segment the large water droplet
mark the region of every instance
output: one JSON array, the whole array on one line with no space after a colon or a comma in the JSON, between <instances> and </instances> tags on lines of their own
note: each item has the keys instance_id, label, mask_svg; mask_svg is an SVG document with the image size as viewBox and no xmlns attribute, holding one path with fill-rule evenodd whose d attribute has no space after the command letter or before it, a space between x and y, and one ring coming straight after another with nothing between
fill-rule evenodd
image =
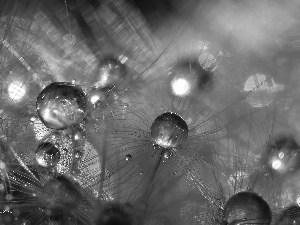
<instances>
[{"instance_id":1,"label":"large water droplet","mask_svg":"<svg viewBox=\"0 0 300 225\"><path fill-rule=\"evenodd\" d=\"M269 206L265 200L261 197L255 193L249 192L241 192L232 196L227 202L224 211L225 220L226 220L228 224L254 224L269 225L271 222L271 212Z\"/></svg>"},{"instance_id":2,"label":"large water droplet","mask_svg":"<svg viewBox=\"0 0 300 225\"><path fill-rule=\"evenodd\" d=\"M38 115L41 120L47 127L55 129L65 129L78 123L85 117L86 105L85 93L83 91L79 86L74 85L70 83L60 82L56 82L49 85L41 91L37 99L36 106Z\"/></svg>"},{"instance_id":3,"label":"large water droplet","mask_svg":"<svg viewBox=\"0 0 300 225\"><path fill-rule=\"evenodd\" d=\"M158 145L165 148L169 148L176 147L184 143L186 140L188 136L188 127L185 121L178 115L174 113L168 112L166 112L157 117L152 124L151 129L151 136L154 142Z\"/></svg>"}]
</instances>

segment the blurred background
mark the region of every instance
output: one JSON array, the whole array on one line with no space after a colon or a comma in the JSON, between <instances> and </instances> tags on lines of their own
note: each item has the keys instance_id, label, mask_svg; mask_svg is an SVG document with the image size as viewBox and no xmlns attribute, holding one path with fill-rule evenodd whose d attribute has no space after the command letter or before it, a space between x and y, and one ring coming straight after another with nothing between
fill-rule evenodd
<instances>
[{"instance_id":1,"label":"blurred background","mask_svg":"<svg viewBox=\"0 0 300 225\"><path fill-rule=\"evenodd\" d=\"M229 224L300 224L300 184L298 179L300 171L300 63L300 1L296 0L137 0L0 0L0 224L52 224L157 225ZM258 194L268 204L272 218L259 221L260 203L232 206L226 204L231 197L242 191ZM180 128L167 144L160 141L171 131L170 124ZM58 111L55 117L49 117L41 110L52 110L53 104ZM155 121L164 125L162 133L154 133ZM170 116L167 112L172 113L165 125L160 115ZM243 210L235 214L234 207ZM247 222L246 217L255 219Z\"/></svg>"}]
</instances>

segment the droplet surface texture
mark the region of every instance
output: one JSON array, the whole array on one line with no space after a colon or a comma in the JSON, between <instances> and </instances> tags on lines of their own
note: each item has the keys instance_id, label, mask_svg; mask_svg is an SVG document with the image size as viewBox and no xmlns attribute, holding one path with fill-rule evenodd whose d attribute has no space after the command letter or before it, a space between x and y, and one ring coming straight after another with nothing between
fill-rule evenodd
<instances>
[{"instance_id":1,"label":"droplet surface texture","mask_svg":"<svg viewBox=\"0 0 300 225\"><path fill-rule=\"evenodd\" d=\"M60 154L59 149L52 144L53 143L46 142L45 143L41 143L36 150L36 160L38 164L39 165L43 167L47 168L51 167L56 166L60 159Z\"/></svg>"},{"instance_id":2,"label":"droplet surface texture","mask_svg":"<svg viewBox=\"0 0 300 225\"><path fill-rule=\"evenodd\" d=\"M79 86L74 85L70 83L62 82L56 82L49 85L45 88L42 91L39 95L36 103L37 113L40 119L47 127L59 130L67 128L74 125L79 122L85 117L86 105L85 93L83 91Z\"/></svg>"},{"instance_id":3,"label":"droplet surface texture","mask_svg":"<svg viewBox=\"0 0 300 225\"><path fill-rule=\"evenodd\" d=\"M249 224L258 224L269 225L271 222L271 212L269 206L265 200L255 193L249 192L241 192L232 196L227 202L225 207L224 212L225 219L228 225Z\"/></svg>"},{"instance_id":4,"label":"droplet surface texture","mask_svg":"<svg viewBox=\"0 0 300 225\"><path fill-rule=\"evenodd\" d=\"M170 112L166 112L157 117L152 124L151 129L151 136L155 144L156 144L164 148L169 148L176 147L184 143L186 140L188 136L188 126L184 120L178 115L174 113Z\"/></svg>"},{"instance_id":5,"label":"droplet surface texture","mask_svg":"<svg viewBox=\"0 0 300 225\"><path fill-rule=\"evenodd\" d=\"M113 57L108 57L104 59L103 59L99 67L99 71L96 77L95 88L99 88L104 89L102 88L107 88L111 89L112 88L124 78L126 70L124 64L123 64L117 59Z\"/></svg>"}]
</instances>

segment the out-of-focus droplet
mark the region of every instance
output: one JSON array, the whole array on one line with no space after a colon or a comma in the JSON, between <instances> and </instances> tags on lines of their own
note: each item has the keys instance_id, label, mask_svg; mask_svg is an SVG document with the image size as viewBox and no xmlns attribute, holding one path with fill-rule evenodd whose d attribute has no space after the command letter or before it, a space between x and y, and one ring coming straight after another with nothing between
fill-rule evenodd
<instances>
[{"instance_id":1,"label":"out-of-focus droplet","mask_svg":"<svg viewBox=\"0 0 300 225\"><path fill-rule=\"evenodd\" d=\"M20 214L20 210L16 209L13 209L12 212L13 216L18 217Z\"/></svg>"},{"instance_id":2,"label":"out-of-focus droplet","mask_svg":"<svg viewBox=\"0 0 300 225\"><path fill-rule=\"evenodd\" d=\"M174 113L168 112L166 112L157 117L152 124L151 129L151 136L155 144L156 144L161 147L166 148L171 148L176 147L184 143L186 140L188 136L188 127L185 121L178 115Z\"/></svg>"},{"instance_id":3,"label":"out-of-focus droplet","mask_svg":"<svg viewBox=\"0 0 300 225\"><path fill-rule=\"evenodd\" d=\"M5 205L4 207L4 211L5 211L9 212L10 210L10 206L9 205Z\"/></svg>"},{"instance_id":4,"label":"out-of-focus droplet","mask_svg":"<svg viewBox=\"0 0 300 225\"><path fill-rule=\"evenodd\" d=\"M225 221L229 224L253 224L270 225L271 221L271 213L270 208L266 201L261 197L255 193L249 192L241 192L232 196L227 202L225 206L224 213Z\"/></svg>"},{"instance_id":5,"label":"out-of-focus droplet","mask_svg":"<svg viewBox=\"0 0 300 225\"><path fill-rule=\"evenodd\" d=\"M295 205L296 206L291 206L284 210L279 217L279 219L277 224L280 225L296 225L300 224L300 207Z\"/></svg>"},{"instance_id":6,"label":"out-of-focus droplet","mask_svg":"<svg viewBox=\"0 0 300 225\"><path fill-rule=\"evenodd\" d=\"M26 92L25 86L26 87L23 83L19 82L15 82L11 83L8 87L8 93L11 99L16 101L20 100L25 96Z\"/></svg>"},{"instance_id":7,"label":"out-of-focus droplet","mask_svg":"<svg viewBox=\"0 0 300 225\"><path fill-rule=\"evenodd\" d=\"M79 185L73 183L67 178L63 176L58 176L51 179L45 183L41 192L39 196L40 199L44 204L45 209L49 211L51 215L55 215L64 212L68 212L72 210L77 208L80 203L82 199L82 194L81 196Z\"/></svg>"},{"instance_id":8,"label":"out-of-focus droplet","mask_svg":"<svg viewBox=\"0 0 300 225\"><path fill-rule=\"evenodd\" d=\"M14 198L13 197L11 194L7 194L5 197L5 199L8 201L10 201Z\"/></svg>"},{"instance_id":9,"label":"out-of-focus droplet","mask_svg":"<svg viewBox=\"0 0 300 225\"><path fill-rule=\"evenodd\" d=\"M101 61L99 68L99 71L96 77L96 81L94 85L94 87L98 89L99 88L103 89L104 88L109 88L109 89L115 86L121 81L122 81L125 75L126 71L125 65L123 64L117 59L113 57L107 57Z\"/></svg>"},{"instance_id":10,"label":"out-of-focus droplet","mask_svg":"<svg viewBox=\"0 0 300 225\"><path fill-rule=\"evenodd\" d=\"M127 154L125 157L126 162L127 161L130 161L132 159L132 155L131 154Z\"/></svg>"},{"instance_id":11,"label":"out-of-focus droplet","mask_svg":"<svg viewBox=\"0 0 300 225\"><path fill-rule=\"evenodd\" d=\"M172 78L171 81L171 90L174 95L182 97L186 96L195 91L201 91L205 90L212 85L213 81L213 74L210 70L205 70L200 63L196 60L188 59L189 60L184 60L180 62L175 66L171 69L170 73Z\"/></svg>"},{"instance_id":12,"label":"out-of-focus droplet","mask_svg":"<svg viewBox=\"0 0 300 225\"><path fill-rule=\"evenodd\" d=\"M76 124L81 121L85 117L86 107L86 101L85 94L82 89L78 86L74 85L70 83L60 82L56 82L47 86L39 95L36 103L37 113L40 119L47 127L59 130L60 129L65 129Z\"/></svg>"},{"instance_id":13,"label":"out-of-focus droplet","mask_svg":"<svg viewBox=\"0 0 300 225\"><path fill-rule=\"evenodd\" d=\"M60 154L59 149L55 147L52 143L46 142L39 145L36 151L36 160L38 164L39 165L46 168L52 167L56 166L60 159Z\"/></svg>"},{"instance_id":14,"label":"out-of-focus droplet","mask_svg":"<svg viewBox=\"0 0 300 225\"><path fill-rule=\"evenodd\" d=\"M268 162L272 169L276 170L278 173L283 174L287 174L290 172L295 172L299 170L300 168L300 150L299 152L300 147L299 146L293 137L287 136L284 136L286 135L275 138L275 139L270 145L268 151Z\"/></svg>"},{"instance_id":15,"label":"out-of-focus droplet","mask_svg":"<svg viewBox=\"0 0 300 225\"><path fill-rule=\"evenodd\" d=\"M284 90L284 86L280 84L276 84L273 78L267 76L263 74L257 74L250 76L246 81L244 85L244 91L246 92L250 92L252 93L247 96L246 101L253 107L259 108L264 107L272 103L274 100L275 95L283 90Z\"/></svg>"},{"instance_id":16,"label":"out-of-focus droplet","mask_svg":"<svg viewBox=\"0 0 300 225\"><path fill-rule=\"evenodd\" d=\"M192 84L191 83L190 81L184 78L174 78L171 82L171 89L173 94L177 96L183 97L188 95L190 93Z\"/></svg>"},{"instance_id":17,"label":"out-of-focus droplet","mask_svg":"<svg viewBox=\"0 0 300 225\"><path fill-rule=\"evenodd\" d=\"M202 64L203 69L208 70L214 67L216 62L216 58L212 55L208 53L203 53L202 55L201 53L198 59L198 60L200 64L201 66Z\"/></svg>"},{"instance_id":18,"label":"out-of-focus droplet","mask_svg":"<svg viewBox=\"0 0 300 225\"><path fill-rule=\"evenodd\" d=\"M96 220L95 225L132 225L133 221L132 217L129 212L131 206L123 205L125 204L112 203L108 203L103 207L98 215L98 217Z\"/></svg>"}]
</instances>

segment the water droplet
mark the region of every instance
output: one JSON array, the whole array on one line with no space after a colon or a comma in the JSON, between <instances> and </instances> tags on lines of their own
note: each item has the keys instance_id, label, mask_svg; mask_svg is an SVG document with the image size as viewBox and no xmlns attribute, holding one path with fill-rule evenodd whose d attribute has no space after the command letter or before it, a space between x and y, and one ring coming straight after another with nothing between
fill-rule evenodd
<instances>
[{"instance_id":1,"label":"water droplet","mask_svg":"<svg viewBox=\"0 0 300 225\"><path fill-rule=\"evenodd\" d=\"M125 157L126 162L127 161L130 161L132 159L132 155L131 154L127 154Z\"/></svg>"},{"instance_id":2,"label":"water droplet","mask_svg":"<svg viewBox=\"0 0 300 225\"><path fill-rule=\"evenodd\" d=\"M43 167L49 168L50 167L56 166L60 159L60 153L57 147L51 143L47 142L44 142L39 145L36 151L36 160L39 165Z\"/></svg>"},{"instance_id":3,"label":"water droplet","mask_svg":"<svg viewBox=\"0 0 300 225\"><path fill-rule=\"evenodd\" d=\"M163 152L163 154L164 158L169 159L173 156L173 151L170 149L165 149Z\"/></svg>"},{"instance_id":4,"label":"water droplet","mask_svg":"<svg viewBox=\"0 0 300 225\"><path fill-rule=\"evenodd\" d=\"M152 124L151 129L151 136L155 144L164 148L169 148L176 147L184 143L186 140L188 136L188 127L185 121L178 115L174 113L170 112L166 112L157 117Z\"/></svg>"},{"instance_id":5,"label":"water droplet","mask_svg":"<svg viewBox=\"0 0 300 225\"><path fill-rule=\"evenodd\" d=\"M49 85L45 88L42 91L39 95L36 103L37 113L40 119L47 127L59 130L60 129L65 129L76 124L81 121L85 116L86 104L85 94L82 89L78 86L73 85L70 83L56 82ZM41 97L44 96L44 98Z\"/></svg>"},{"instance_id":6,"label":"water droplet","mask_svg":"<svg viewBox=\"0 0 300 225\"><path fill-rule=\"evenodd\" d=\"M248 223L265 224L271 224L271 213L270 208L266 201L255 193L249 192L240 192L230 197L225 206L224 213L225 218L228 224L234 223L234 221L245 221L245 219Z\"/></svg>"},{"instance_id":7,"label":"water droplet","mask_svg":"<svg viewBox=\"0 0 300 225\"><path fill-rule=\"evenodd\" d=\"M76 153L75 151L74 158L77 159L81 159L81 158L83 154L81 151L77 151Z\"/></svg>"},{"instance_id":8,"label":"water droplet","mask_svg":"<svg viewBox=\"0 0 300 225\"><path fill-rule=\"evenodd\" d=\"M97 79L94 85L95 88L107 89L111 89L115 86L120 82L122 81L125 75L126 71L125 65L123 64L117 59L113 57L107 57L101 61L99 68L99 72L97 75L96 79Z\"/></svg>"}]
</instances>

